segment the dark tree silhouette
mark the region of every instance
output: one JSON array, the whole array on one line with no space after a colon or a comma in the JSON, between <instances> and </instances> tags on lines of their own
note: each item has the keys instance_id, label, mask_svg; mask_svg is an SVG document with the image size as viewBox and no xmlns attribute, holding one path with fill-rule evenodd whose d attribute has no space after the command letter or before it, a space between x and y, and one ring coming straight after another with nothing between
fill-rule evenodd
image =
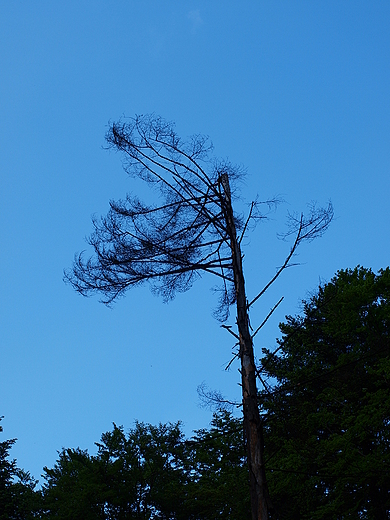
<instances>
[{"instance_id":1,"label":"dark tree silhouette","mask_svg":"<svg viewBox=\"0 0 390 520\"><path fill-rule=\"evenodd\" d=\"M316 293L303 303L303 312L298 316L287 316L280 328L283 335L275 352L264 349L260 369L263 378L272 381L271 391L262 391L259 397L263 414L266 418L264 428L269 484L277 517L293 520L349 519L390 520L390 482L388 469L390 465L390 384L390 268L382 269L376 274L371 270L359 266L354 269L341 270L327 283L319 287Z\"/></svg>"},{"instance_id":2,"label":"dark tree silhouette","mask_svg":"<svg viewBox=\"0 0 390 520\"><path fill-rule=\"evenodd\" d=\"M41 493L35 489L38 482L27 472L17 466L16 460L12 460L9 453L17 439L8 439L10 440L0 441L0 519L3 520L31 520L39 517L41 510ZM0 424L0 433L3 432L3 428ZM4 418L0 415L0 422Z\"/></svg>"},{"instance_id":3,"label":"dark tree silhouette","mask_svg":"<svg viewBox=\"0 0 390 520\"><path fill-rule=\"evenodd\" d=\"M190 439L185 440L180 423L152 425L137 422L125 434L124 427L114 425L112 430L102 434L96 455L89 455L85 449L62 449L53 468L44 467L43 504L41 518L47 520L67 520L71 519L102 520L247 520L250 513L250 504L247 486L248 474L242 437L242 421L234 418L228 412L220 411L213 416L210 428L196 431ZM23 517L13 517L9 520L18 520Z\"/></svg>"},{"instance_id":4,"label":"dark tree silhouette","mask_svg":"<svg viewBox=\"0 0 390 520\"><path fill-rule=\"evenodd\" d=\"M288 266L298 246L304 241L314 239L326 230L333 216L332 205L318 209L312 204L308 216L290 216L290 234L294 235L294 241L286 260L268 284L249 303L246 294L242 262L241 243L250 223L263 218L258 200L251 203L249 214L246 220L239 219L233 211L232 202L234 195L230 189L243 172L228 162L212 160L212 145L207 137L197 135L183 142L176 133L173 124L153 115L142 116L112 124L106 136L109 147L123 153L126 172L143 180L158 191L159 198L156 204L146 205L137 198L129 195L125 200L110 203L110 209L106 217L94 221L95 231L88 240L96 254L85 261L81 254L75 258L73 269L65 273L65 278L83 296L98 292L103 295L103 303L110 304L130 288L148 281L154 290L168 300L177 292L188 290L197 277L210 272L222 281L222 307L226 310L235 302L238 333L229 330L238 341L241 366L244 424L250 480L252 519L267 519L270 505L265 478L263 459L263 431L257 403L256 370L253 349L253 338L259 328L252 334L249 325L249 309ZM271 199L267 205L277 202Z\"/></svg>"}]
</instances>

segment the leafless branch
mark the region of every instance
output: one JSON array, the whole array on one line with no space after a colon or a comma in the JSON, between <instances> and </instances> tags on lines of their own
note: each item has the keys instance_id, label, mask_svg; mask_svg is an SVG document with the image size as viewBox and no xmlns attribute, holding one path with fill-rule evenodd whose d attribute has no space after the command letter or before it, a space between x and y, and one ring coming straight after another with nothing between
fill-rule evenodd
<instances>
[{"instance_id":1,"label":"leafless branch","mask_svg":"<svg viewBox=\"0 0 390 520\"><path fill-rule=\"evenodd\" d=\"M227 364L225 368L225 371L228 371L230 367L234 361L235 359L239 357L239 352L235 353L233 357Z\"/></svg>"},{"instance_id":2,"label":"leafless branch","mask_svg":"<svg viewBox=\"0 0 390 520\"><path fill-rule=\"evenodd\" d=\"M239 340L239 336L231 330L231 326L228 326L224 324L222 324L221 327L228 331L231 334L238 340Z\"/></svg>"},{"instance_id":3,"label":"leafless branch","mask_svg":"<svg viewBox=\"0 0 390 520\"><path fill-rule=\"evenodd\" d=\"M281 297L280 299L274 306L270 311L266 317L260 325L255 331L252 335L252 340L260 330L266 323L276 309L282 301L283 301L284 297Z\"/></svg>"},{"instance_id":4,"label":"leafless branch","mask_svg":"<svg viewBox=\"0 0 390 520\"><path fill-rule=\"evenodd\" d=\"M295 253L299 245L305 240L311 241L315 238L320 236L325 232L333 218L333 207L331 203L329 203L327 208L322 208L316 209L314 204L310 205L309 217L306 220L302 213L299 218L294 215L289 214L289 231L282 236L285 238L294 233L296 234L294 242L292 247L282 266L277 271L275 275L248 305L248 309L255 303L276 280L285 269L291 265L289 262Z\"/></svg>"},{"instance_id":5,"label":"leafless branch","mask_svg":"<svg viewBox=\"0 0 390 520\"><path fill-rule=\"evenodd\" d=\"M206 385L204 381L203 383L198 386L197 391L199 398L201 402L201 406L207 408L221 410L231 410L233 407L238 408L242 406L242 404L237 402L226 399L224 397L220 392L214 390L210 390Z\"/></svg>"}]
</instances>

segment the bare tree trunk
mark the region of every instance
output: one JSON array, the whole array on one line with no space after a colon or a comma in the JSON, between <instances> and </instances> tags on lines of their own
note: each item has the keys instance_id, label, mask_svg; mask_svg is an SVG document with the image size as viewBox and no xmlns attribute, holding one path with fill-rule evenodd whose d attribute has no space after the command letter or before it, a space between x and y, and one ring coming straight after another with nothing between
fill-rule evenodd
<instances>
[{"instance_id":1,"label":"bare tree trunk","mask_svg":"<svg viewBox=\"0 0 390 520\"><path fill-rule=\"evenodd\" d=\"M239 339L241 366L244 424L250 479L250 488L253 520L267 520L271 508L266 485L263 455L263 430L257 402L256 371L253 348L253 338L282 300L274 308L252 335L249 324L249 309L264 293L287 267L299 244L305 240L311 241L326 230L333 217L333 208L329 202L328 208L317 208L312 203L308 217L291 214L287 236L295 233L295 240L285 261L273 277L251 302L247 302L240 244L249 223L261 217L257 210L257 201L252 201L250 212L238 238L232 207L229 179L237 179L241 170L225 162L210 163L212 146L207 137L195 136L186 142L180 140L172 124L152 114L111 124L106 137L109 147L124 153L124 167L128 173L159 189L164 202L160 205L145 205L135 197L128 195L124 201L111 201L108 215L100 220L94 219L94 231L88 240L95 254L85 262L82 254L77 255L72 270L65 272L65 279L81 294L86 296L98 292L103 295L103 303L111 304L129 289L147 281L168 302L177 291L189 290L196 276L206 272L217 276L224 281L224 304L233 303L228 291L234 287L237 306L238 335L232 334ZM211 166L211 174L204 172L203 165Z\"/></svg>"},{"instance_id":2,"label":"bare tree trunk","mask_svg":"<svg viewBox=\"0 0 390 520\"><path fill-rule=\"evenodd\" d=\"M268 520L269 497L266 482L263 455L263 430L257 402L256 370L254 358L253 343L249 327L249 318L242 263L242 257L240 245L238 241L231 202L230 189L228 176L225 174L221 176L221 183L224 189L226 205L226 212L225 216L231 245L237 310L237 323L239 334L239 340L241 367L244 426L250 481L250 488L252 520Z\"/></svg>"}]
</instances>

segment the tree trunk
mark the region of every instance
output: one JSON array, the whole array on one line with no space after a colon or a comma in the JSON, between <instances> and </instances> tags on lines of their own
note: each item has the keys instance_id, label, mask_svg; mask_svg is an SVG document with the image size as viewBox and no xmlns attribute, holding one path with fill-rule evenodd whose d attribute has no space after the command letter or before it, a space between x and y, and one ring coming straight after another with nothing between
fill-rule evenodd
<instances>
[{"instance_id":1,"label":"tree trunk","mask_svg":"<svg viewBox=\"0 0 390 520\"><path fill-rule=\"evenodd\" d=\"M224 189L226 205L226 212L225 216L231 245L237 310L237 323L239 334L239 342L241 366L244 426L250 481L250 489L252 520L268 520L268 513L269 499L266 482L263 455L263 430L257 402L256 370L254 358L253 343L250 332L247 302L242 264L242 258L240 246L237 237L231 201L229 182L227 175L223 174L221 178L221 183Z\"/></svg>"}]
</instances>

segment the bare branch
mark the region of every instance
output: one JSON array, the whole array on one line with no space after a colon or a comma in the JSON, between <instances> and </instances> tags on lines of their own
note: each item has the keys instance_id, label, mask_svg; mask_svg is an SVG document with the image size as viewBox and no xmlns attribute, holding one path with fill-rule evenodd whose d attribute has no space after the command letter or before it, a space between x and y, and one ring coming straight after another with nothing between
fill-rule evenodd
<instances>
[{"instance_id":1,"label":"bare branch","mask_svg":"<svg viewBox=\"0 0 390 520\"><path fill-rule=\"evenodd\" d=\"M249 309L266 291L276 280L280 275L288 266L291 258L295 252L299 244L300 230L298 230L298 234L292 247L289 254L285 260L283 264L277 271L275 275L257 295L252 301L248 303L247 308Z\"/></svg>"},{"instance_id":2,"label":"bare branch","mask_svg":"<svg viewBox=\"0 0 390 520\"><path fill-rule=\"evenodd\" d=\"M237 402L226 399L224 397L221 393L215 390L210 390L206 385L204 381L202 384L198 386L197 391L198 395L203 407L212 409L223 410L227 409L238 408L242 406L242 404Z\"/></svg>"},{"instance_id":3,"label":"bare branch","mask_svg":"<svg viewBox=\"0 0 390 520\"><path fill-rule=\"evenodd\" d=\"M253 200L250 207L250 209L249 214L244 225L241 235L238 240L238 243L241 244L243 238L244 238L246 230L250 221L252 217L253 211L255 206L255 202Z\"/></svg>"},{"instance_id":4,"label":"bare branch","mask_svg":"<svg viewBox=\"0 0 390 520\"><path fill-rule=\"evenodd\" d=\"M239 336L231 330L231 326L229 326L222 324L221 327L228 331L231 334L238 340L239 340Z\"/></svg>"},{"instance_id":5,"label":"bare branch","mask_svg":"<svg viewBox=\"0 0 390 520\"><path fill-rule=\"evenodd\" d=\"M295 215L289 215L289 231L282 237L285 238L294 233L296 233L295 241L291 249L282 266L277 271L275 275L257 295L248 305L248 309L255 303L276 280L285 269L291 265L289 262L300 244L305 240L311 241L317 237L321 236L325 232L333 218L333 205L329 202L328 207L316 209L315 204L311 204L309 207L310 211L307 220L302 213L299 218Z\"/></svg>"},{"instance_id":6,"label":"bare branch","mask_svg":"<svg viewBox=\"0 0 390 520\"><path fill-rule=\"evenodd\" d=\"M280 299L274 306L270 311L266 317L260 325L251 336L252 338L253 339L260 330L266 323L276 309L280 304L283 301L284 297L281 297Z\"/></svg>"},{"instance_id":7,"label":"bare branch","mask_svg":"<svg viewBox=\"0 0 390 520\"><path fill-rule=\"evenodd\" d=\"M311 202L308 206L309 210L309 214L307 218L304 217L303 213L299 215L295 213L288 213L288 222L287 222L289 229L286 233L278 235L280 238L284 239L292 235L297 235L299 232L299 243L306 240L311 241L323 235L323 234L328 228L333 218L334 214L333 206L331 202L329 202L327 207L319 207L318 209L316 202Z\"/></svg>"},{"instance_id":8,"label":"bare branch","mask_svg":"<svg viewBox=\"0 0 390 520\"><path fill-rule=\"evenodd\" d=\"M255 369L256 373L256 375L259 380L263 386L263 387L268 395L272 395L272 393L269 386L264 380L260 374L259 370L257 369Z\"/></svg>"},{"instance_id":9,"label":"bare branch","mask_svg":"<svg viewBox=\"0 0 390 520\"><path fill-rule=\"evenodd\" d=\"M227 364L225 368L225 371L228 371L231 365L234 361L234 360L240 356L239 352L235 353L233 357Z\"/></svg>"},{"instance_id":10,"label":"bare branch","mask_svg":"<svg viewBox=\"0 0 390 520\"><path fill-rule=\"evenodd\" d=\"M264 205L268 206L268 210L271 211L272 208L276 209L276 206L282 202L281 198L276 197L265 201L258 202L260 201L256 200L251 202L249 211L248 216L244 224L239 238L238 239L238 243L241 244L247 230L251 221L257 221L267 219L267 214L262 214L259 210L259 205L264 206Z\"/></svg>"}]
</instances>

